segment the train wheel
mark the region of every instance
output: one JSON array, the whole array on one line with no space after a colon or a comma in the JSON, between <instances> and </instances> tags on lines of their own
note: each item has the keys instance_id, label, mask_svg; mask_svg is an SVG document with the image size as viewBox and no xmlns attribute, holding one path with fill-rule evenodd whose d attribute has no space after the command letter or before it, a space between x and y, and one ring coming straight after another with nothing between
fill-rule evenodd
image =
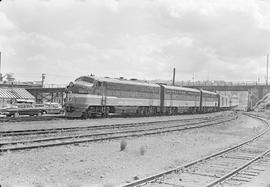
<instances>
[{"instance_id":1,"label":"train wheel","mask_svg":"<svg viewBox=\"0 0 270 187\"><path fill-rule=\"evenodd\" d=\"M145 115L145 111L144 107L142 107L138 110L140 110L140 116L144 116Z\"/></svg>"},{"instance_id":2,"label":"train wheel","mask_svg":"<svg viewBox=\"0 0 270 187\"><path fill-rule=\"evenodd\" d=\"M86 111L85 113L84 111L81 117L83 119L87 119L88 117L88 112Z\"/></svg>"},{"instance_id":3,"label":"train wheel","mask_svg":"<svg viewBox=\"0 0 270 187\"><path fill-rule=\"evenodd\" d=\"M169 111L169 115L173 115L173 108L170 108Z\"/></svg>"},{"instance_id":4,"label":"train wheel","mask_svg":"<svg viewBox=\"0 0 270 187\"><path fill-rule=\"evenodd\" d=\"M16 118L20 116L21 115L17 112L15 113L14 114L15 119Z\"/></svg>"},{"instance_id":5,"label":"train wheel","mask_svg":"<svg viewBox=\"0 0 270 187\"><path fill-rule=\"evenodd\" d=\"M147 115L147 111L146 107L143 107L142 111L143 109L143 116L146 116Z\"/></svg>"},{"instance_id":6,"label":"train wheel","mask_svg":"<svg viewBox=\"0 0 270 187\"><path fill-rule=\"evenodd\" d=\"M153 110L153 114L156 115L158 114L157 109L157 107L154 107Z\"/></svg>"},{"instance_id":7,"label":"train wheel","mask_svg":"<svg viewBox=\"0 0 270 187\"><path fill-rule=\"evenodd\" d=\"M178 114L178 109L179 108L175 107L174 112L175 116L176 115Z\"/></svg>"},{"instance_id":8,"label":"train wheel","mask_svg":"<svg viewBox=\"0 0 270 187\"><path fill-rule=\"evenodd\" d=\"M145 107L145 115L148 116L150 115L150 108L149 107Z\"/></svg>"}]
</instances>

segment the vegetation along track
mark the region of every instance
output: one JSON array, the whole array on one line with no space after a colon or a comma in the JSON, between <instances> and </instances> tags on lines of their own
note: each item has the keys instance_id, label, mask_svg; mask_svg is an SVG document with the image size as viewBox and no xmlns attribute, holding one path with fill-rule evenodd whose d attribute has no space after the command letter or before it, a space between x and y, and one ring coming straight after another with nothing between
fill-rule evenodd
<instances>
[{"instance_id":1,"label":"vegetation along track","mask_svg":"<svg viewBox=\"0 0 270 187\"><path fill-rule=\"evenodd\" d=\"M121 129L115 128L105 129L107 130L95 133L92 132L84 134L64 136L60 136L54 137L33 139L14 141L9 141L0 143L0 152L22 150L27 149L31 149L43 147L47 147L58 146L62 145L75 144L87 142L92 142L130 137L150 135L163 133L176 131L180 131L189 129L198 128L219 124L233 120L237 117L235 116L230 116L230 117L211 119L187 123L173 124L167 122L177 122L176 120L172 120L152 122L137 123L142 126L139 128L133 123L128 125L133 125L126 128ZM151 125L156 124L156 127Z\"/></svg>"},{"instance_id":2,"label":"vegetation along track","mask_svg":"<svg viewBox=\"0 0 270 187\"><path fill-rule=\"evenodd\" d=\"M264 119L253 115L251 116L260 120L268 124L268 128L256 136L235 146L203 158L169 170L160 173L155 175L126 184L122 185L122 187L140 186L144 185L157 186L184 186L186 187L191 186L208 187L221 184L232 185L241 184L250 181L254 177L258 175L265 165L270 163L270 138L269 123Z\"/></svg>"}]
</instances>

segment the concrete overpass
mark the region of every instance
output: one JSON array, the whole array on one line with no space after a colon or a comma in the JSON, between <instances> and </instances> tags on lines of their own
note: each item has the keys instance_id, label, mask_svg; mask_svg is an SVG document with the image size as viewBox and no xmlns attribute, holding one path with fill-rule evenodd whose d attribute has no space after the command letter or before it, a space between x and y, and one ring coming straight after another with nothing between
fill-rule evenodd
<instances>
[{"instance_id":1,"label":"concrete overpass","mask_svg":"<svg viewBox=\"0 0 270 187\"><path fill-rule=\"evenodd\" d=\"M249 84L248 84L237 84L233 85L183 85L183 86L192 88L201 89L212 91L231 91L244 92L242 91L248 92L248 109L250 109L255 105L258 100L262 99L262 97L266 94L270 92L270 85Z\"/></svg>"}]
</instances>

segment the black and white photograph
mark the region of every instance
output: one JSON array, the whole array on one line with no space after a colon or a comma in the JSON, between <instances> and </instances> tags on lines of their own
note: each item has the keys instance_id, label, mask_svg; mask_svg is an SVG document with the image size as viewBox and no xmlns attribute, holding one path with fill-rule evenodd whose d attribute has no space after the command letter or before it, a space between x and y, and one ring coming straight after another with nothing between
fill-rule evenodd
<instances>
[{"instance_id":1,"label":"black and white photograph","mask_svg":"<svg viewBox=\"0 0 270 187\"><path fill-rule=\"evenodd\" d=\"M269 73L270 49L270 1L266 0L0 0L0 187L270 187L270 77Z\"/></svg>"}]
</instances>

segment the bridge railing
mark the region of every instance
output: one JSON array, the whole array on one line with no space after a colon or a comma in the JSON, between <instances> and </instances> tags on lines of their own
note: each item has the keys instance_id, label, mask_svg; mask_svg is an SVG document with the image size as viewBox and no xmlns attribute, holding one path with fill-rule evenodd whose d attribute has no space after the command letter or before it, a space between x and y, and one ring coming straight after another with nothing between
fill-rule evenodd
<instances>
[{"instance_id":1,"label":"bridge railing","mask_svg":"<svg viewBox=\"0 0 270 187\"><path fill-rule=\"evenodd\" d=\"M43 88L64 88L68 86L65 84L45 84L44 83Z\"/></svg>"},{"instance_id":2,"label":"bridge railing","mask_svg":"<svg viewBox=\"0 0 270 187\"><path fill-rule=\"evenodd\" d=\"M216 81L210 82L211 81L203 82L199 81L195 82L185 82L181 81L183 82L177 82L176 85L183 86L253 86L262 85L266 85L265 83L253 82L214 82Z\"/></svg>"}]
</instances>

